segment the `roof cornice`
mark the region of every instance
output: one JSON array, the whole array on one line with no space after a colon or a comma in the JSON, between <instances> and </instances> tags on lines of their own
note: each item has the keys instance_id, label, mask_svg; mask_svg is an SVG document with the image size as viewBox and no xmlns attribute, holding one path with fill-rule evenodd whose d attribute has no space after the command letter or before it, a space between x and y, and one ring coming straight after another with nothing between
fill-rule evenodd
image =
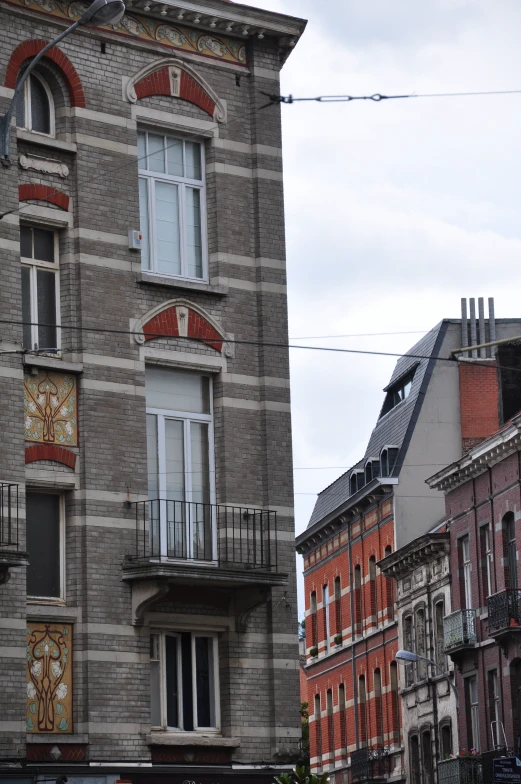
<instances>
[{"instance_id":1,"label":"roof cornice","mask_svg":"<svg viewBox=\"0 0 521 784\"><path fill-rule=\"evenodd\" d=\"M432 561L449 552L450 544L450 538L449 533L428 533L414 540L388 556L376 563L386 577L402 578L410 574L420 565Z\"/></svg>"}]
</instances>

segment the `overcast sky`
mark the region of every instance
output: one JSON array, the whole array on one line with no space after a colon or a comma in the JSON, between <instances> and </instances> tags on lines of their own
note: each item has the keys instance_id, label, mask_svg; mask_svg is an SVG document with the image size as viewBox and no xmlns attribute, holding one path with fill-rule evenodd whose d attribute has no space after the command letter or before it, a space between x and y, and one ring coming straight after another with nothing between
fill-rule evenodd
<instances>
[{"instance_id":1,"label":"overcast sky","mask_svg":"<svg viewBox=\"0 0 521 784\"><path fill-rule=\"evenodd\" d=\"M291 338L365 333L426 331L444 317L459 317L461 296L495 296L497 318L521 315L519 276L521 261L521 95L512 95L330 104L305 103L283 106L284 164ZM308 27L282 71L281 93L307 97L324 94L391 94L521 89L521 4L516 0L393 0L257 0L257 6L309 19ZM361 457L380 408L393 365L393 359L291 350L293 429L297 533L306 527L318 492ZM408 350L421 334L299 341L315 345L395 351Z\"/></svg>"}]
</instances>

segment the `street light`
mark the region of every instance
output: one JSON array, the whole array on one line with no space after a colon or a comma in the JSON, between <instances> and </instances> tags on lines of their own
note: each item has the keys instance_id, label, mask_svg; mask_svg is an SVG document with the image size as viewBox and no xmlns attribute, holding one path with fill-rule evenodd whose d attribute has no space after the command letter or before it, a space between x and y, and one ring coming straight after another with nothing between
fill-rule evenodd
<instances>
[{"instance_id":1,"label":"street light","mask_svg":"<svg viewBox=\"0 0 521 784\"><path fill-rule=\"evenodd\" d=\"M36 65L48 51L81 25L95 25L118 24L125 12L125 6L123 0L94 0L84 12L81 17L41 50L33 59L22 75L17 84L10 104L5 115L0 116L0 160L4 166L10 166L10 125L17 99L28 77Z\"/></svg>"},{"instance_id":2,"label":"street light","mask_svg":"<svg viewBox=\"0 0 521 784\"><path fill-rule=\"evenodd\" d=\"M395 659L399 661L410 663L422 661L425 661L429 663L443 675L445 675L451 688L455 696L456 706L457 711L459 712L459 697L455 685L447 673L437 664L432 660L428 658L407 650L400 650L395 654Z\"/></svg>"}]
</instances>

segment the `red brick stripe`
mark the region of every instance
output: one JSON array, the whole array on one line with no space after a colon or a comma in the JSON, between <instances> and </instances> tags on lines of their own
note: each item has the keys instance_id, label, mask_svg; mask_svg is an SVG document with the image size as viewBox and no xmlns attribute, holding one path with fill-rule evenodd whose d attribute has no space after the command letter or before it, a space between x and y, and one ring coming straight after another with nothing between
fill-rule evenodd
<instances>
[{"instance_id":1,"label":"red brick stripe","mask_svg":"<svg viewBox=\"0 0 521 784\"><path fill-rule=\"evenodd\" d=\"M23 184L18 187L20 201L37 200L46 201L55 205L65 211L69 211L69 205L70 199L66 194L59 190L52 187L39 184Z\"/></svg>"},{"instance_id":2,"label":"red brick stripe","mask_svg":"<svg viewBox=\"0 0 521 784\"><path fill-rule=\"evenodd\" d=\"M50 444L38 444L26 448L25 453L25 462L26 464L42 460L52 460L63 464L74 469L76 464L76 454L73 452L63 447Z\"/></svg>"},{"instance_id":3,"label":"red brick stripe","mask_svg":"<svg viewBox=\"0 0 521 784\"><path fill-rule=\"evenodd\" d=\"M52 61L61 69L67 85L71 106L85 107L86 103L83 89L80 78L71 62L61 50L53 46L44 56ZM4 86L14 90L21 65L27 58L36 56L49 42L42 40L32 40L23 42L15 48L8 63Z\"/></svg>"},{"instance_id":4,"label":"red brick stripe","mask_svg":"<svg viewBox=\"0 0 521 784\"><path fill-rule=\"evenodd\" d=\"M168 66L164 66L142 78L134 86L137 98L140 99L148 96L159 95L172 96L170 78ZM179 97L184 100L196 105L213 117L215 107L215 103L205 89L191 76L185 72L181 72L180 93Z\"/></svg>"},{"instance_id":5,"label":"red brick stripe","mask_svg":"<svg viewBox=\"0 0 521 784\"><path fill-rule=\"evenodd\" d=\"M203 87L191 76L185 72L182 72L180 86L180 98L197 105L211 116L213 116L215 108L215 103Z\"/></svg>"},{"instance_id":6,"label":"red brick stripe","mask_svg":"<svg viewBox=\"0 0 521 784\"><path fill-rule=\"evenodd\" d=\"M134 85L137 98L140 99L148 96L161 95L171 96L171 85L168 67L166 66L144 77Z\"/></svg>"},{"instance_id":7,"label":"red brick stripe","mask_svg":"<svg viewBox=\"0 0 521 784\"><path fill-rule=\"evenodd\" d=\"M160 337L179 337L179 330L176 309L176 305L164 310L152 318L144 325L143 330L145 341L151 340ZM187 331L188 337L198 340L204 343L219 352L222 352L223 339L216 329L203 317L193 310L188 309L188 326Z\"/></svg>"}]
</instances>

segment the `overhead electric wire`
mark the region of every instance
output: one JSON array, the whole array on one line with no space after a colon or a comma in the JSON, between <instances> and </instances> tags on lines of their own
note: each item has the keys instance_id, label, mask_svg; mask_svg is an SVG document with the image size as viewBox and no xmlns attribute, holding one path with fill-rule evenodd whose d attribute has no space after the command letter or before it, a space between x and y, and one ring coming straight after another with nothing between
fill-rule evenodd
<instances>
[{"instance_id":1,"label":"overhead electric wire","mask_svg":"<svg viewBox=\"0 0 521 784\"><path fill-rule=\"evenodd\" d=\"M265 106L280 104L292 104L298 102L317 102L324 103L333 102L372 101L376 103L388 100L398 100L414 98L435 98L504 95L521 94L521 89L507 90L471 91L460 92L430 93L422 94L418 93L387 95L379 93L368 95L327 95L312 97L295 97L292 95L285 96L263 92L262 94L270 99L269 103Z\"/></svg>"}]
</instances>

